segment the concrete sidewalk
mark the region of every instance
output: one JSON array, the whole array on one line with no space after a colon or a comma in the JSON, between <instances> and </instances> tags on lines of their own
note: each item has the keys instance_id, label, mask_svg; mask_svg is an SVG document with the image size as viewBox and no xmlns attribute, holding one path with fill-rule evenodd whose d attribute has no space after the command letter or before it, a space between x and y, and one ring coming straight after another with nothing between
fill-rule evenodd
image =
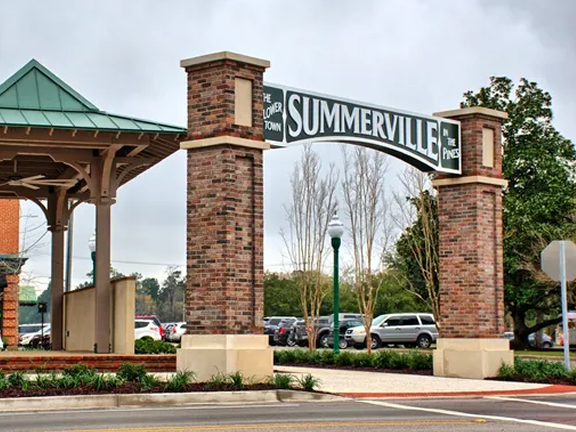
<instances>
[{"instance_id":1,"label":"concrete sidewalk","mask_svg":"<svg viewBox=\"0 0 576 432\"><path fill-rule=\"evenodd\" d=\"M576 386L566 386L485 380L446 378L423 375L402 374L318 368L312 368L281 366L275 366L275 372L290 373L298 377L307 374L311 374L322 381L319 390L343 396L364 398L399 397L452 396L473 396L558 393L576 392Z\"/></svg>"}]
</instances>

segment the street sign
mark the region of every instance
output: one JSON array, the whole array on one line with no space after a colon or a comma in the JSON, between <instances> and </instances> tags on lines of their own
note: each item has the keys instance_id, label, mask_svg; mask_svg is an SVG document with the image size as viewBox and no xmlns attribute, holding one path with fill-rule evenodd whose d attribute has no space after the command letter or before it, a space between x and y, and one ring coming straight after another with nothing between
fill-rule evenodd
<instances>
[{"instance_id":1,"label":"street sign","mask_svg":"<svg viewBox=\"0 0 576 432\"><path fill-rule=\"evenodd\" d=\"M576 245L570 241L553 241L541 252L541 266L543 271L552 279L560 282L561 288L561 302L562 322L564 337L564 362L566 370L570 371L569 344L570 337L569 333L567 303L567 291L566 287L567 281L576 278Z\"/></svg>"},{"instance_id":2,"label":"street sign","mask_svg":"<svg viewBox=\"0 0 576 432\"><path fill-rule=\"evenodd\" d=\"M560 266L561 266L560 257L560 251L561 243L564 243L565 255L565 264L566 280L570 281L576 278L576 245L571 241L553 241L541 252L541 268L553 281L561 281Z\"/></svg>"},{"instance_id":3,"label":"street sign","mask_svg":"<svg viewBox=\"0 0 576 432\"><path fill-rule=\"evenodd\" d=\"M461 141L460 122L444 118L412 113L401 110L383 107L271 84L265 84L263 94L263 121L264 137L266 141L287 145L302 143L327 142L350 143L372 148L388 153L426 172L434 171L461 175Z\"/></svg>"}]
</instances>

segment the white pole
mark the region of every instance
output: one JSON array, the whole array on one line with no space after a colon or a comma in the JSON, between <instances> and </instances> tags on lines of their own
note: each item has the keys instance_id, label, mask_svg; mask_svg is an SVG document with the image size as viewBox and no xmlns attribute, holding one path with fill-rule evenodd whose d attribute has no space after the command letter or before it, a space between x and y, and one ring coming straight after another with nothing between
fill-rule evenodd
<instances>
[{"instance_id":1,"label":"white pole","mask_svg":"<svg viewBox=\"0 0 576 432\"><path fill-rule=\"evenodd\" d=\"M73 210L70 214L68 224L67 240L66 261L66 271L65 288L65 292L69 292L71 290L72 266L73 241L73 234L74 214Z\"/></svg>"},{"instance_id":2,"label":"white pole","mask_svg":"<svg viewBox=\"0 0 576 432\"><path fill-rule=\"evenodd\" d=\"M560 261L560 271L561 293L562 324L563 328L564 344L564 361L566 370L570 371L569 342L569 335L568 320L567 307L566 272L565 242L566 241L560 241L559 247Z\"/></svg>"}]
</instances>

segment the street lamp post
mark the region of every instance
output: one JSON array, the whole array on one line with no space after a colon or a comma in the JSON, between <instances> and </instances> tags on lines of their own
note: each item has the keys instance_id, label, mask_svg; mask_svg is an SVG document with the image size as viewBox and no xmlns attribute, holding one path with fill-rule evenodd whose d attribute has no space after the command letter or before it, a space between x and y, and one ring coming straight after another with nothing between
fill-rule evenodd
<instances>
[{"instance_id":1,"label":"street lamp post","mask_svg":"<svg viewBox=\"0 0 576 432\"><path fill-rule=\"evenodd\" d=\"M96 237L94 233L90 238L88 242L89 249L91 254L92 266L92 285L95 286L95 278L96 278L95 274L96 268L95 269L96 249Z\"/></svg>"},{"instance_id":2,"label":"street lamp post","mask_svg":"<svg viewBox=\"0 0 576 432\"><path fill-rule=\"evenodd\" d=\"M334 299L333 308L333 347L334 353L339 353L339 275L339 250L341 243L341 238L344 232L344 228L342 223L339 219L336 212L328 226L328 233L331 238L331 242L334 253L333 286L333 295Z\"/></svg>"}]
</instances>

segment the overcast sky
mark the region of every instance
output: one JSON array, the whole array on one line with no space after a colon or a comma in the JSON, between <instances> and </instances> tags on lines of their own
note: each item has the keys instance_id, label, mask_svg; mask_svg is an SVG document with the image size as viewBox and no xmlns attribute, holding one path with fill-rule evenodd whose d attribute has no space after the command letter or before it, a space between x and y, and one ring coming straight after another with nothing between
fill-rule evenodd
<instances>
[{"instance_id":1,"label":"overcast sky","mask_svg":"<svg viewBox=\"0 0 576 432\"><path fill-rule=\"evenodd\" d=\"M271 60L271 67L265 74L265 81L426 114L458 107L463 92L487 84L490 75L507 75L516 81L522 76L537 82L553 95L556 125L567 138L576 139L576 88L573 83L576 72L576 32L572 29L576 10L575 0L411 0L393 1L293 0L284 2L267 0L174 0L167 2L148 0L101 0L89 2L54 0L48 2L38 1L2 2L2 24L0 28L0 82L34 57L104 111L186 126L186 73L178 66L181 59L226 50ZM136 272L162 278L165 266L185 264L185 152L179 152L120 189L117 203L113 208L112 265L124 273ZM286 225L283 207L289 195L289 176L302 148L297 147L265 152L265 266L272 270L284 270L279 229ZM77 209L74 234L73 285L83 282L91 266L87 242L94 228L94 209L85 203ZM49 233L31 253L26 269L41 287L49 275ZM332 143L316 147L326 161L340 162L340 148ZM33 204L23 204L23 213L38 216L25 219L30 227L42 223L42 217ZM394 188L394 176L405 165L394 158L388 182ZM41 229L29 234L26 242L34 241Z\"/></svg>"}]
</instances>

